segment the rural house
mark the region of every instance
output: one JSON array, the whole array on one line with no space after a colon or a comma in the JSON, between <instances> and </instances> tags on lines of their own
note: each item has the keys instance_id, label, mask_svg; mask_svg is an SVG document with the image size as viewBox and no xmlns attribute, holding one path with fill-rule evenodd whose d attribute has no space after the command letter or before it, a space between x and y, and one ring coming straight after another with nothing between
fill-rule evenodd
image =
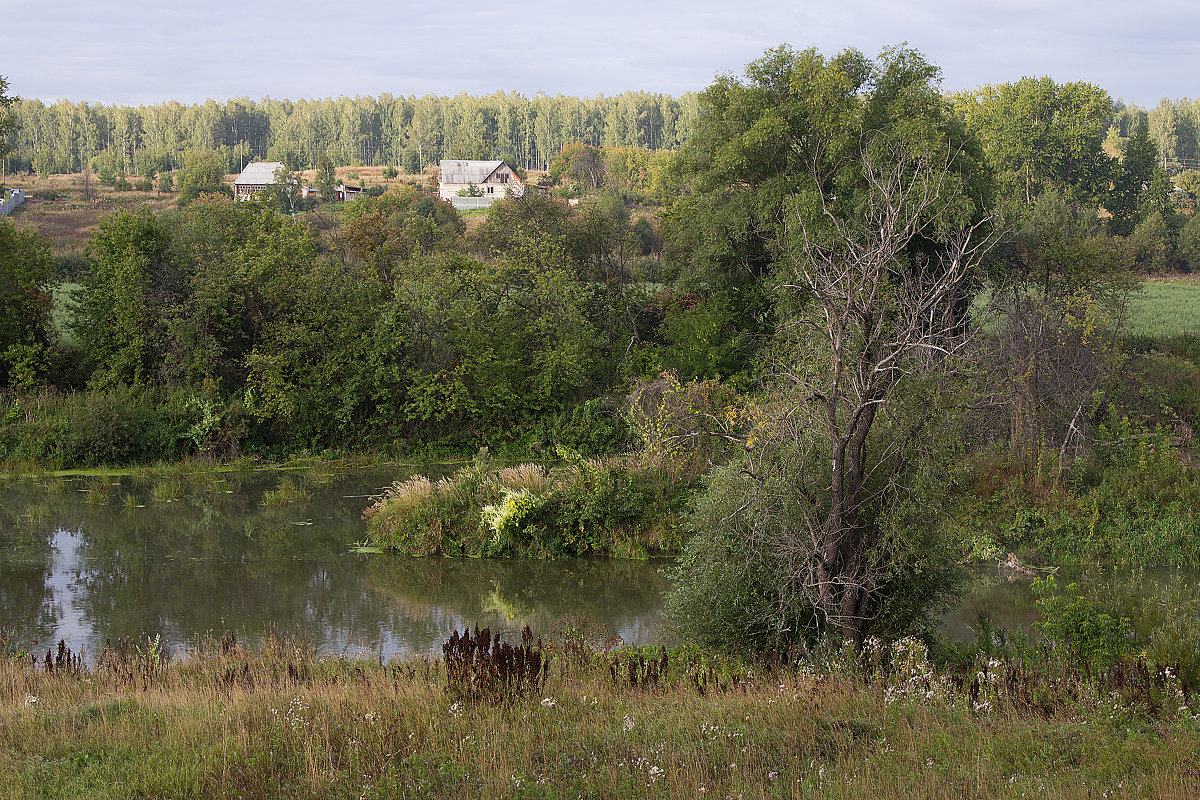
<instances>
[{"instance_id":1,"label":"rural house","mask_svg":"<svg viewBox=\"0 0 1200 800\"><path fill-rule=\"evenodd\" d=\"M284 165L279 162L271 162L253 162L246 165L246 166L234 181L234 189L235 199L240 200L250 199L253 195L266 190L270 186L276 183L277 172L283 169Z\"/></svg>"},{"instance_id":2,"label":"rural house","mask_svg":"<svg viewBox=\"0 0 1200 800\"><path fill-rule=\"evenodd\" d=\"M439 197L455 205L456 208L471 208L486 207L496 200L509 194L520 197L524 192L524 185L516 174L502 161L483 161L441 160L440 165ZM478 197L463 197L458 194L473 187L483 194Z\"/></svg>"},{"instance_id":3,"label":"rural house","mask_svg":"<svg viewBox=\"0 0 1200 800\"><path fill-rule=\"evenodd\" d=\"M235 199L245 200L277 183L278 173L285 168L281 162L254 162L247 165L234 181ZM363 186L350 186L340 183L334 191L335 200L346 201L354 199L364 192ZM300 185L301 197L318 197L318 190L305 185Z\"/></svg>"}]
</instances>

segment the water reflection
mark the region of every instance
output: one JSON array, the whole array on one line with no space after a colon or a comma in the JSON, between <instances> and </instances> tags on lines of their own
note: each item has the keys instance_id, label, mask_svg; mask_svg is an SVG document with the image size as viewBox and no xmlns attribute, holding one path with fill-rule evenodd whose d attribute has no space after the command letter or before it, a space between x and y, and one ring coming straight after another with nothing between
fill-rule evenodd
<instances>
[{"instance_id":1,"label":"water reflection","mask_svg":"<svg viewBox=\"0 0 1200 800\"><path fill-rule=\"evenodd\" d=\"M189 644L199 636L232 630L251 640L272 626L305 636L324 653L436 654L451 629L477 623L517 633L526 624L543 635L564 615L584 615L634 644L667 642L661 623L665 563L610 560L519 561L454 559L410 559L350 552L351 545L365 535L361 512L369 496L403 475L392 469L307 477L310 501L283 506L263 506L263 494L279 485L281 474L260 472L207 476L171 503L154 502L155 484L127 478L106 489L109 504L90 504L89 480L20 481L0 488L0 625L20 627L26 637L46 643L66 637L73 648L94 652L108 639L160 634L174 644ZM941 632L960 640L974 641L979 613L987 615L994 627L1030 631L1038 616L1029 580L1007 582L991 570L972 574L956 607L941 618ZM1061 571L1058 581L1110 581L1103 595L1115 598L1124 591L1150 592L1174 578L1163 574L1129 577L1079 569Z\"/></svg>"},{"instance_id":2,"label":"water reflection","mask_svg":"<svg viewBox=\"0 0 1200 800\"><path fill-rule=\"evenodd\" d=\"M526 624L544 633L564 614L585 615L633 643L659 641L664 578L654 562L418 560L348 552L365 531L360 516L365 498L396 478L396 472L365 471L341 476L311 490L309 502L276 507L262 505L263 493L279 484L278 473L233 474L185 492L181 501L154 504L152 484L126 479L108 490L109 505L89 504L86 480L66 486L25 481L0 489L0 624L17 626L42 643L66 637L73 647L95 652L106 639L159 634L174 644L187 644L199 636L233 630L252 638L272 626L305 635L324 653L371 652L385 657L412 652L434 654L452 629L476 622L517 632Z\"/></svg>"}]
</instances>

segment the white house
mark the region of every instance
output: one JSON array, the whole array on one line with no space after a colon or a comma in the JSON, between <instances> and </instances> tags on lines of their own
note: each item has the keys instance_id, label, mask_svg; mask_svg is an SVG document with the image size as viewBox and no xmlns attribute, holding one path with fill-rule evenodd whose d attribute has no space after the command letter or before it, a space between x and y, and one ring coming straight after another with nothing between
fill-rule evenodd
<instances>
[{"instance_id":1,"label":"white house","mask_svg":"<svg viewBox=\"0 0 1200 800\"><path fill-rule=\"evenodd\" d=\"M502 161L441 160L440 165L439 195L441 199L449 201L457 207L484 207L506 195L522 196L525 188L519 177ZM459 192L469 190L473 185L482 193L482 197L460 197Z\"/></svg>"},{"instance_id":2,"label":"white house","mask_svg":"<svg viewBox=\"0 0 1200 800\"><path fill-rule=\"evenodd\" d=\"M246 166L234 181L234 189L235 199L240 200L250 199L254 195L265 190L277 182L277 173L285 166L280 162L253 162L246 165Z\"/></svg>"}]
</instances>

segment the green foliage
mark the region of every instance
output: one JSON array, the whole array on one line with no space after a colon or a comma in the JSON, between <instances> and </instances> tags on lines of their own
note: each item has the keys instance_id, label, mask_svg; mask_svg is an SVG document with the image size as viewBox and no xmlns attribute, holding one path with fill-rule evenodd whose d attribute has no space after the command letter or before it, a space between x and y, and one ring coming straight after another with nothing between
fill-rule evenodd
<instances>
[{"instance_id":1,"label":"green foliage","mask_svg":"<svg viewBox=\"0 0 1200 800\"><path fill-rule=\"evenodd\" d=\"M989 85L955 95L955 112L964 118L969 132L981 140L986 157L996 173L1000 204L1010 224L1018 224L1044 191L1053 190L1072 203L1093 204L1106 195L1116 163L1102 151L1100 135L1112 112L1109 94L1098 86L1082 82L1058 84L1048 77L1034 78L1027 77L1012 83Z\"/></svg>"},{"instance_id":2,"label":"green foliage","mask_svg":"<svg viewBox=\"0 0 1200 800\"><path fill-rule=\"evenodd\" d=\"M52 275L49 243L29 228L18 228L9 220L0 218L0 388L15 383L26 385L36 377L36 365L40 348L48 341L51 301L47 287Z\"/></svg>"},{"instance_id":3,"label":"green foliage","mask_svg":"<svg viewBox=\"0 0 1200 800\"><path fill-rule=\"evenodd\" d=\"M739 330L740 322L736 315L734 303L722 292L702 297L687 293L678 299L666 298L666 308L658 334L661 341L660 355L664 368L677 371L683 380L700 380L708 378L728 378L746 369L750 349L747 345L748 333Z\"/></svg>"},{"instance_id":4,"label":"green foliage","mask_svg":"<svg viewBox=\"0 0 1200 800\"><path fill-rule=\"evenodd\" d=\"M805 580L813 531L827 513L829 493L820 476L828 474L829 455L820 441L782 440L741 452L708 474L685 519L689 534L667 600L667 616L682 634L703 645L731 651L785 651L790 647L809 647L826 635L839 635L840 630L823 615L814 593L816 588ZM926 463L900 478L907 490L891 507L859 511L874 516L867 558L872 565L875 584L863 632L886 640L930 627L930 617L954 591L958 581L956 556L935 521L945 509L945 472ZM880 503L885 494L873 488L870 495Z\"/></svg>"},{"instance_id":5,"label":"green foliage","mask_svg":"<svg viewBox=\"0 0 1200 800\"><path fill-rule=\"evenodd\" d=\"M120 383L146 383L149 379L161 330L160 325L170 295L179 290L181 277L169 260L169 232L163 221L144 208L136 213L121 210L101 221L88 246L89 272L80 279L81 287L74 297L78 305L71 332L87 360L94 365L93 384L103 389Z\"/></svg>"},{"instance_id":6,"label":"green foliage","mask_svg":"<svg viewBox=\"0 0 1200 800\"><path fill-rule=\"evenodd\" d=\"M203 194L215 193L233 197L232 191L224 181L227 166L217 152L205 150L187 150L183 157L183 166L178 175L177 181L180 193L178 203L182 206L192 202Z\"/></svg>"},{"instance_id":7,"label":"green foliage","mask_svg":"<svg viewBox=\"0 0 1200 800\"><path fill-rule=\"evenodd\" d=\"M8 414L0 426L0 459L39 463L57 467L83 467L140 464L165 459L178 459L186 452L184 431L187 427L188 413L183 399L152 390L117 386L110 390L62 395L43 395L15 401L10 409L20 412L15 416Z\"/></svg>"},{"instance_id":8,"label":"green foliage","mask_svg":"<svg viewBox=\"0 0 1200 800\"><path fill-rule=\"evenodd\" d=\"M336 200L335 194L338 183L333 161L327 152L320 154L315 163L316 173L314 182L322 202L332 202Z\"/></svg>"},{"instance_id":9,"label":"green foliage","mask_svg":"<svg viewBox=\"0 0 1200 800\"><path fill-rule=\"evenodd\" d=\"M0 75L0 163L4 163L11 149L10 140L11 133L17 129L19 124L17 119L11 108L17 99L7 95L8 83L4 77Z\"/></svg>"},{"instance_id":10,"label":"green foliage","mask_svg":"<svg viewBox=\"0 0 1200 800\"><path fill-rule=\"evenodd\" d=\"M1135 263L1141 271L1150 274L1161 274L1167 272L1173 260L1174 254L1173 236L1162 213L1156 210L1144 217L1135 227L1129 238L1129 242L1132 249Z\"/></svg>"},{"instance_id":11,"label":"green foliage","mask_svg":"<svg viewBox=\"0 0 1200 800\"><path fill-rule=\"evenodd\" d=\"M498 469L485 453L455 475L435 481L420 475L398 483L366 511L372 544L410 555L453 554L550 557L603 554L633 557L672 551L680 544L673 526L687 493L685 487L671 488L658 473L615 459L593 462L567 451L568 464L548 472L534 463Z\"/></svg>"},{"instance_id":12,"label":"green foliage","mask_svg":"<svg viewBox=\"0 0 1200 800\"><path fill-rule=\"evenodd\" d=\"M1033 582L1033 591L1038 596L1037 605L1043 619L1038 625L1039 630L1051 640L1067 648L1072 659L1098 670L1107 668L1128 654L1129 619L1114 617L1094 601L1083 596L1078 584L1071 583L1060 593L1055 579L1052 575Z\"/></svg>"},{"instance_id":13,"label":"green foliage","mask_svg":"<svg viewBox=\"0 0 1200 800\"><path fill-rule=\"evenodd\" d=\"M1200 271L1200 213L1193 213L1179 230L1177 246L1179 255L1189 270Z\"/></svg>"}]
</instances>

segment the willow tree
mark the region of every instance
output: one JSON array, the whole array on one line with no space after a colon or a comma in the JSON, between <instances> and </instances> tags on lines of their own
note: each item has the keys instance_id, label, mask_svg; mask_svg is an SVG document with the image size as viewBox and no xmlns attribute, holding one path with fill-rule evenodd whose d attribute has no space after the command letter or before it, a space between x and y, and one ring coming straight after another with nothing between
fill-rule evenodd
<instances>
[{"instance_id":1,"label":"willow tree","mask_svg":"<svg viewBox=\"0 0 1200 800\"><path fill-rule=\"evenodd\" d=\"M808 125L791 128L772 123L770 111L741 139L758 152L784 154L792 170L792 186L770 185L778 210L767 241L777 323L766 359L766 382L742 456L714 473L690 520L696 533L681 563L670 611L692 634L713 644L756 648L785 646L829 633L859 644L869 631L894 632L917 625L946 588L947 548L939 547L929 515L940 477L935 432L946 420L938 380L950 375L970 339L969 299L983 258L995 239L987 210L989 197L979 158L936 88L938 71L912 50L887 50L874 62L843 56L826 62L810 52L792 60L793 72L777 82L792 103L810 109ZM837 109L836 117L823 116L820 109Z\"/></svg>"}]
</instances>

